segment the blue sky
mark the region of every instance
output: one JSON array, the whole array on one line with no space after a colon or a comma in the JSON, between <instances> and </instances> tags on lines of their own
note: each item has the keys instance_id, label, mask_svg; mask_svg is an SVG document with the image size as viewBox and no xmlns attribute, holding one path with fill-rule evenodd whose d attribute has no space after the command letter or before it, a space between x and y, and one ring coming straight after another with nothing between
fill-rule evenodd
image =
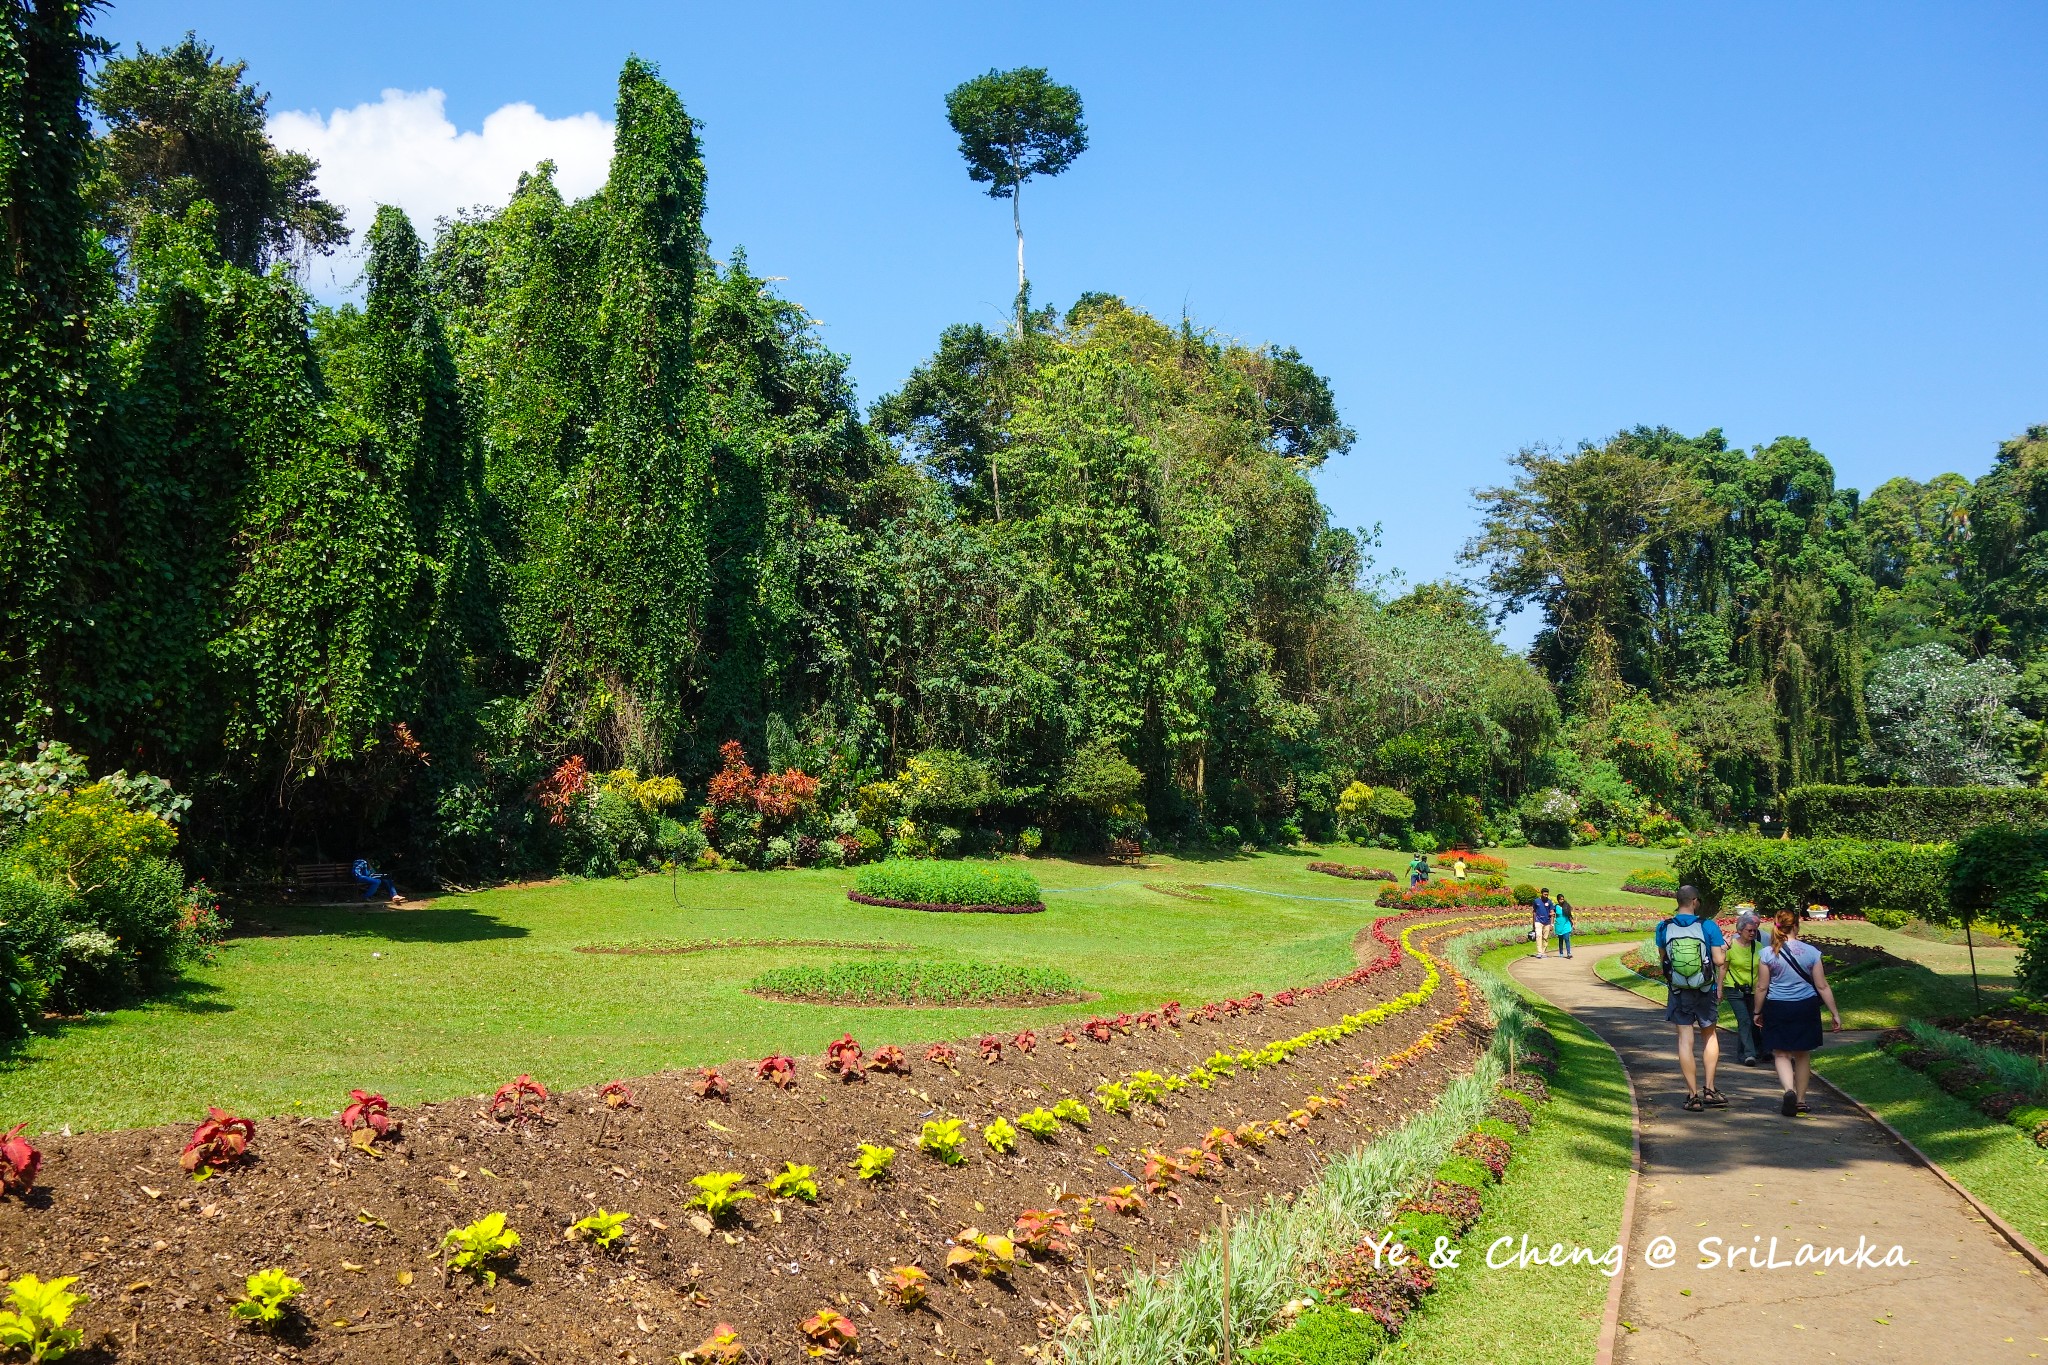
<instances>
[{"instance_id":1,"label":"blue sky","mask_svg":"<svg viewBox=\"0 0 2048 1365\"><path fill-rule=\"evenodd\" d=\"M1526 443L1572 443L1636 423L1723 429L1740 445L1803 434L1832 458L1843 483L1867 489L1895 474L1982 473L2001 439L2048 417L2048 81L2048 5L1501 6L425 4L130 0L102 13L98 31L121 42L170 43L189 28L250 66L277 111L354 108L396 91L444 90L446 117L463 131L519 101L550 119L610 111L617 69L629 51L656 61L704 127L713 250L744 244L752 265L813 311L870 400L894 386L950 321L1001 319L1015 278L1008 210L968 181L943 116L945 91L992 66L1041 65L1083 93L1093 146L1066 175L1025 189L1027 248L1037 297L1060 303L1097 288L1254 342L1291 343L1332 380L1359 444L1319 480L1338 522L1386 527L1380 563L1421 579L1449 573L1472 524L1469 489L1500 478L1502 457ZM402 157L396 150L357 170L373 178Z\"/></svg>"}]
</instances>

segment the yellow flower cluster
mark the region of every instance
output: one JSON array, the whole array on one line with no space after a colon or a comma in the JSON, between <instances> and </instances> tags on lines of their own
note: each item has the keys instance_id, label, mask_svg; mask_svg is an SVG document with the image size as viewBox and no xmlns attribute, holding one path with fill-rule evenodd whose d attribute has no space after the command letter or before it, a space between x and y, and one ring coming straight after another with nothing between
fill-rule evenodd
<instances>
[{"instance_id":1,"label":"yellow flower cluster","mask_svg":"<svg viewBox=\"0 0 2048 1365\"><path fill-rule=\"evenodd\" d=\"M144 858L168 855L176 848L176 830L155 815L130 809L113 789L100 781L56 796L37 813L14 852L14 860L37 877L62 881L76 890L88 883L103 883Z\"/></svg>"}]
</instances>

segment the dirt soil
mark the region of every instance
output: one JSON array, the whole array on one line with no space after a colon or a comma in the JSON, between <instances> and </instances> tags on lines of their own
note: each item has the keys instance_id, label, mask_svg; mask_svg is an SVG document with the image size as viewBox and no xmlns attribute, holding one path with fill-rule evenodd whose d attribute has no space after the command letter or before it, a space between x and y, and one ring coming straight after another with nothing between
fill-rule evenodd
<instances>
[{"instance_id":1,"label":"dirt soil","mask_svg":"<svg viewBox=\"0 0 2048 1365\"><path fill-rule=\"evenodd\" d=\"M1388 917L1358 936L1361 962L1397 957L1397 965L1289 1006L1149 1031L1061 1046L1059 1028L1039 1030L1036 1054L1024 1056L1008 1037L1000 1063L987 1064L964 1042L951 1068L912 1058L912 1074L844 1083L815 1058L797 1058L797 1086L785 1093L755 1079L750 1061L724 1067L731 1101L697 1099L691 1070L631 1081L640 1108L609 1111L593 1090L552 1095L540 1122L500 1124L477 1097L398 1111L404 1133L371 1156L348 1146L334 1117L261 1119L245 1163L197 1184L178 1167L189 1129L168 1127L47 1139L39 1184L27 1201L0 1201L0 1277L78 1275L91 1300L75 1316L88 1348L70 1359L100 1362L672 1361L728 1321L754 1361L805 1361L798 1324L829 1305L859 1327L859 1360L1013 1360L1038 1354L1084 1307L1089 1276L1098 1295L1115 1294L1132 1267L1153 1267L1195 1243L1217 1220L1220 1200L1238 1208L1309 1184L1329 1151L1347 1150L1422 1110L1483 1051L1489 1031L1480 997L1432 1050L1256 1153L1244 1152L1215 1176L1153 1196L1135 1216L1096 1209L1072 1256L1023 1262L1008 1281L947 1277L949 1241L966 1227L1005 1233L1020 1211L1143 1181L1143 1151L1197 1145L1214 1126L1283 1119L1373 1062L1406 1048L1458 1007L1454 972L1424 1005L1275 1065L1111 1116L1090 1091L1135 1069L1182 1073L1212 1054L1293 1036L1417 987L1424 968L1389 945L1414 914ZM435 1253L444 1231L502 1210L523 1241L494 1288L443 1272ZM279 1265L304 1282L297 1325L267 1337L240 1328L227 1312L250 1272ZM980 1124L1071 1095L1090 1105L1095 1121L997 1157L979 1138ZM693 1175L740 1170L760 1195L731 1227L714 1227L689 1205ZM563 1238L567 1225L599 1208L630 1211L629 1237L609 1254ZM922 1121L950 1115L967 1120L968 1160L950 1168L916 1148ZM768 1198L761 1184L787 1160L817 1168L818 1204ZM919 1265L933 1280L929 1307L902 1310L877 1285L897 1265ZM889 1143L898 1153L889 1175L872 1185L854 1179L849 1164L859 1142ZM1475 926L1470 912L1415 936L1424 948Z\"/></svg>"},{"instance_id":2,"label":"dirt soil","mask_svg":"<svg viewBox=\"0 0 2048 1365\"><path fill-rule=\"evenodd\" d=\"M2001 1047L2025 1055L2038 1057L2048 1052L2048 1016L2022 1007L2008 1006L1974 1016L1939 1020L1939 1025L1984 1044Z\"/></svg>"}]
</instances>

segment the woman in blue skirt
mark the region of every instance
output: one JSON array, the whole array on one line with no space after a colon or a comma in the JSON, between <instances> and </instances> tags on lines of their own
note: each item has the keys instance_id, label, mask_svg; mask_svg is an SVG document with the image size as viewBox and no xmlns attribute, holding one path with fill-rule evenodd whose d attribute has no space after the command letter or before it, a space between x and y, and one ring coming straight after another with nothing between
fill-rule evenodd
<instances>
[{"instance_id":1,"label":"woman in blue skirt","mask_svg":"<svg viewBox=\"0 0 2048 1365\"><path fill-rule=\"evenodd\" d=\"M1826 978L1820 950L1798 939L1799 917L1793 910L1780 910L1775 917L1772 943L1758 954L1757 965L1761 977L1754 1020L1761 1032L1763 1049L1775 1054L1775 1065L1784 1090L1780 1111L1788 1118L1807 1111L1805 1095L1810 1075L1810 1052L1822 1045L1821 1006L1824 1000L1835 1031L1842 1027L1839 1011Z\"/></svg>"}]
</instances>

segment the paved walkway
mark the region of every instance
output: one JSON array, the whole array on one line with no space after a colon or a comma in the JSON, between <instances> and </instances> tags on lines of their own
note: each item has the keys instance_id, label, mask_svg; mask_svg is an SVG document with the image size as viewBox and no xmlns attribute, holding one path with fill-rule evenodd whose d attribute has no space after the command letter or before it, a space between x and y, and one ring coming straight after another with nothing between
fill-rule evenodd
<instances>
[{"instance_id":1,"label":"paved walkway","mask_svg":"<svg viewBox=\"0 0 2048 1365\"><path fill-rule=\"evenodd\" d=\"M1628 1365L1785 1359L1972 1364L2048 1359L2048 1281L1883 1131L1817 1084L1809 1091L1810 1116L1786 1120L1777 1109L1782 1093L1773 1070L1724 1065L1716 1081L1731 1102L1727 1109L1687 1114L1672 1033L1658 1006L1595 977L1594 961L1628 946L1613 944L1566 959L1516 960L1512 974L1591 1027L1617 1049L1634 1080L1641 1112L1643 1167L1623 1277L1621 1320L1615 1359ZM1897 1244L1911 1263L1903 1268L1762 1268L1773 1237L1782 1262L1802 1246L1857 1248L1859 1236L1875 1247L1873 1261ZM1659 1237L1676 1244L1671 1269L1647 1269L1644 1258ZM1729 1247L1754 1252L1760 1268L1727 1268ZM1702 1269L1701 1241L1721 1238L1719 1267Z\"/></svg>"}]
</instances>

